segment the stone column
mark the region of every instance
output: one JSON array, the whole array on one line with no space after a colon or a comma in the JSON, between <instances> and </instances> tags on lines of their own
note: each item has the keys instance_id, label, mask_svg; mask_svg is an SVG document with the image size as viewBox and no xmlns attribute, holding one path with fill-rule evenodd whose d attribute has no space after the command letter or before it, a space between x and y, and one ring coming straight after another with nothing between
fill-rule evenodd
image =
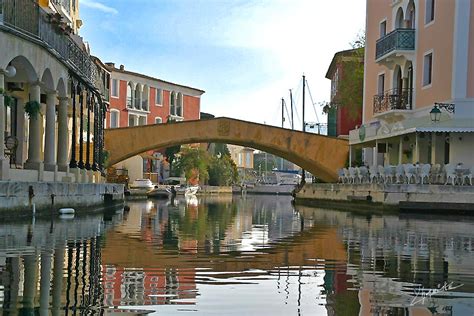
<instances>
[{"instance_id":1,"label":"stone column","mask_svg":"<svg viewBox=\"0 0 474 316\"><path fill-rule=\"evenodd\" d=\"M378 142L379 141L375 140L375 146L373 150L373 164L374 166L378 166Z\"/></svg>"},{"instance_id":2,"label":"stone column","mask_svg":"<svg viewBox=\"0 0 474 316\"><path fill-rule=\"evenodd\" d=\"M35 169L39 170L43 167L43 163L41 161L41 149L40 147L42 135L41 134L41 126L43 121L40 112L34 117L29 117L29 130L28 153L28 158L25 164L25 169ZM40 95L41 93L39 84L37 83L30 86L30 100L40 103Z\"/></svg>"},{"instance_id":3,"label":"stone column","mask_svg":"<svg viewBox=\"0 0 474 316\"><path fill-rule=\"evenodd\" d=\"M84 144L83 140L84 124L84 97L82 89L79 92L79 98L80 114L79 143L79 158L78 167L81 169L85 168L84 167L83 152L84 150L83 146Z\"/></svg>"},{"instance_id":4,"label":"stone column","mask_svg":"<svg viewBox=\"0 0 474 316\"><path fill-rule=\"evenodd\" d=\"M17 98L17 119L16 117L17 126L16 130L18 142L18 146L16 152L16 164L19 165L23 165L24 160L25 144L26 144L25 137L25 116L24 103L25 105L24 99L20 98Z\"/></svg>"},{"instance_id":5,"label":"stone column","mask_svg":"<svg viewBox=\"0 0 474 316\"><path fill-rule=\"evenodd\" d=\"M86 147L86 162L85 167L87 170L91 170L90 157L90 147L91 143L90 134L91 130L90 126L91 122L91 107L93 103L93 96L89 91L87 98L87 126Z\"/></svg>"},{"instance_id":6,"label":"stone column","mask_svg":"<svg viewBox=\"0 0 474 316\"><path fill-rule=\"evenodd\" d=\"M67 171L68 164L67 159L68 161L68 142L69 138L68 129L68 107L69 97L59 97L58 118L58 142L57 159L58 171Z\"/></svg>"},{"instance_id":7,"label":"stone column","mask_svg":"<svg viewBox=\"0 0 474 316\"><path fill-rule=\"evenodd\" d=\"M55 171L57 167L56 164L56 92L52 92L47 94L46 110L46 118L45 139L44 160L44 164L45 170L51 171Z\"/></svg>"},{"instance_id":8,"label":"stone column","mask_svg":"<svg viewBox=\"0 0 474 316\"><path fill-rule=\"evenodd\" d=\"M402 164L403 156L403 136L404 135L400 136L399 149L398 156L399 154L398 161L399 159L398 163L401 164Z\"/></svg>"},{"instance_id":9,"label":"stone column","mask_svg":"<svg viewBox=\"0 0 474 316\"><path fill-rule=\"evenodd\" d=\"M98 163L97 165L98 159L98 103L96 99L94 97L93 104L94 126L93 147L93 162L92 169L95 171L99 170L98 169Z\"/></svg>"},{"instance_id":10,"label":"stone column","mask_svg":"<svg viewBox=\"0 0 474 316\"><path fill-rule=\"evenodd\" d=\"M72 81L71 86L72 109L72 125L71 146L71 154L70 165L69 163L70 168L77 168L76 153L76 135L77 129L76 122L76 86L74 81Z\"/></svg>"},{"instance_id":11,"label":"stone column","mask_svg":"<svg viewBox=\"0 0 474 316\"><path fill-rule=\"evenodd\" d=\"M5 112L4 97L3 93L0 93L0 180L5 180L9 178L9 164L8 159L6 159L4 154L5 152L5 132L4 134L5 126L5 117L6 113ZM0 89L5 90L4 76L4 72L0 68Z\"/></svg>"}]
</instances>

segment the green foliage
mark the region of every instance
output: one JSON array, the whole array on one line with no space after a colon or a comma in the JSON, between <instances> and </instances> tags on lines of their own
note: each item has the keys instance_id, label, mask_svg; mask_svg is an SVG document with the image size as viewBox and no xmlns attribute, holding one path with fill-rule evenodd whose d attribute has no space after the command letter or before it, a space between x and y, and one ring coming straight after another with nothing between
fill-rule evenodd
<instances>
[{"instance_id":1,"label":"green foliage","mask_svg":"<svg viewBox=\"0 0 474 316\"><path fill-rule=\"evenodd\" d=\"M102 157L102 164L103 166L107 166L109 161L110 155L109 151L105 150L103 150Z\"/></svg>"},{"instance_id":2,"label":"green foliage","mask_svg":"<svg viewBox=\"0 0 474 316\"><path fill-rule=\"evenodd\" d=\"M181 145L175 145L177 146L172 146L165 149L165 156L167 157L169 164L170 169L170 173L174 172L173 171L173 163L176 157L177 153L179 153L181 149ZM167 124L173 123L176 121L170 116L168 116L166 123Z\"/></svg>"},{"instance_id":3,"label":"green foliage","mask_svg":"<svg viewBox=\"0 0 474 316\"><path fill-rule=\"evenodd\" d=\"M189 181L192 177L194 172L197 171L199 172L199 177L200 181L206 182L208 178L208 168L211 158L209 154L204 150L200 148L185 148L181 150L179 159L177 159L175 167L176 173L180 174L184 173L187 180Z\"/></svg>"},{"instance_id":4,"label":"green foliage","mask_svg":"<svg viewBox=\"0 0 474 316\"><path fill-rule=\"evenodd\" d=\"M24 107L25 111L28 115L30 119L35 118L37 118L39 113L40 113L40 103L37 101L27 101Z\"/></svg>"},{"instance_id":5,"label":"green foliage","mask_svg":"<svg viewBox=\"0 0 474 316\"><path fill-rule=\"evenodd\" d=\"M213 156L209 168L209 185L218 186L227 186L237 182L238 178L238 173L237 166L228 154Z\"/></svg>"},{"instance_id":6,"label":"green foliage","mask_svg":"<svg viewBox=\"0 0 474 316\"><path fill-rule=\"evenodd\" d=\"M221 143L215 143L214 146L214 152L213 154L217 156L228 155L230 155L230 152L227 146L227 144Z\"/></svg>"},{"instance_id":7,"label":"green foliage","mask_svg":"<svg viewBox=\"0 0 474 316\"><path fill-rule=\"evenodd\" d=\"M323 103L323 112L327 113L332 109L336 107L347 107L349 115L352 119L357 119L362 108L363 100L364 61L365 43L365 32L359 32L354 41L350 43L353 50L348 58L344 59L342 73L339 77L337 89L337 93L331 103Z\"/></svg>"},{"instance_id":8,"label":"green foliage","mask_svg":"<svg viewBox=\"0 0 474 316\"><path fill-rule=\"evenodd\" d=\"M5 90L2 88L0 88L0 95L2 95L3 93L4 99L4 105L7 106L11 106L13 102L13 98L5 93Z\"/></svg>"}]
</instances>

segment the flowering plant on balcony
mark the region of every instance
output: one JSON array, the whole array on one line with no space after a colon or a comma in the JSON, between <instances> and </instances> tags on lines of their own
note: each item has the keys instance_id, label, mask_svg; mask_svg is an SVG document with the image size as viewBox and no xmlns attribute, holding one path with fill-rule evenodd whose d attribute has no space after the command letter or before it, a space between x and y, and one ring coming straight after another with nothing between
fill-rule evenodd
<instances>
[{"instance_id":1,"label":"flowering plant on balcony","mask_svg":"<svg viewBox=\"0 0 474 316\"><path fill-rule=\"evenodd\" d=\"M37 101L27 101L24 108L25 109L25 113L27 113L30 119L35 118L37 118L38 114L39 112L40 114L40 103Z\"/></svg>"},{"instance_id":2,"label":"flowering plant on balcony","mask_svg":"<svg viewBox=\"0 0 474 316\"><path fill-rule=\"evenodd\" d=\"M63 21L63 17L58 13L50 13L52 14L48 14L48 21L52 26L56 33L68 35L72 33L72 29L68 24L67 22Z\"/></svg>"},{"instance_id":3,"label":"flowering plant on balcony","mask_svg":"<svg viewBox=\"0 0 474 316\"><path fill-rule=\"evenodd\" d=\"M0 95L2 95L3 93L4 99L4 105L6 106L10 106L12 105L12 101L13 101L12 97L6 94L5 95L5 90L2 88L0 88Z\"/></svg>"}]
</instances>

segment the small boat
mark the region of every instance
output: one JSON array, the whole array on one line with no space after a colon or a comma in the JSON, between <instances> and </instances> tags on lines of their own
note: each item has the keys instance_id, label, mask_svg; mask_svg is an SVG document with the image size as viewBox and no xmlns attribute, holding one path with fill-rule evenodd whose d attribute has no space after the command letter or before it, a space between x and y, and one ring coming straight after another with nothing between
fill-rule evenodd
<instances>
[{"instance_id":1,"label":"small boat","mask_svg":"<svg viewBox=\"0 0 474 316\"><path fill-rule=\"evenodd\" d=\"M75 212L76 211L72 208L61 208L60 210L59 208L59 213L62 214L74 214Z\"/></svg>"},{"instance_id":2,"label":"small boat","mask_svg":"<svg viewBox=\"0 0 474 316\"><path fill-rule=\"evenodd\" d=\"M137 179L130 185L130 189L145 189L149 190L154 188L154 186L150 179Z\"/></svg>"},{"instance_id":3,"label":"small boat","mask_svg":"<svg viewBox=\"0 0 474 316\"><path fill-rule=\"evenodd\" d=\"M190 186L185 189L185 196L192 195L196 195L197 191L198 193L199 187L200 186Z\"/></svg>"},{"instance_id":4,"label":"small boat","mask_svg":"<svg viewBox=\"0 0 474 316\"><path fill-rule=\"evenodd\" d=\"M185 186L177 187L177 189L176 190L178 195L195 195L199 189L199 186L195 185L193 186Z\"/></svg>"},{"instance_id":5,"label":"small boat","mask_svg":"<svg viewBox=\"0 0 474 316\"><path fill-rule=\"evenodd\" d=\"M165 187L158 187L158 186L153 189L149 191L146 193L148 198L164 199L168 199L169 198L171 194L171 190L169 188Z\"/></svg>"}]
</instances>

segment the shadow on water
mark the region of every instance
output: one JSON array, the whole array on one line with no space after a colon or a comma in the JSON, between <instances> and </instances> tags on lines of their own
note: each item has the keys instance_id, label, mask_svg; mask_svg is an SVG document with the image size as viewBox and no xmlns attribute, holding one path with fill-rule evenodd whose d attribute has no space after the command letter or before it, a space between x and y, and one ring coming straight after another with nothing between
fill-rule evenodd
<instances>
[{"instance_id":1,"label":"shadow on water","mask_svg":"<svg viewBox=\"0 0 474 316\"><path fill-rule=\"evenodd\" d=\"M455 221L440 217L423 217L411 215L356 215L352 213L311 207L293 207L288 197L263 196L251 197L228 197L181 198L173 202L157 200L130 201L123 207L88 213L66 220L57 217L1 221L0 228L0 301L3 315L30 314L76 315L115 314L119 308L135 315L147 313L176 314L186 311L204 315L211 313L234 315L260 313L272 315L463 315L474 307L474 222L471 218Z\"/></svg>"}]
</instances>

